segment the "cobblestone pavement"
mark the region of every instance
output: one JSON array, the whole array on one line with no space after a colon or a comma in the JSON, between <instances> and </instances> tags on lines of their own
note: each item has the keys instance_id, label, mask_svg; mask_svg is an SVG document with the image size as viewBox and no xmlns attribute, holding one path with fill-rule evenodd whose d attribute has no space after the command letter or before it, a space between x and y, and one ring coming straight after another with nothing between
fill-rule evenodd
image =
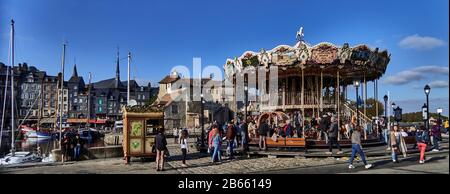
<instances>
[{"instance_id":1,"label":"cobblestone pavement","mask_svg":"<svg viewBox=\"0 0 450 194\"><path fill-rule=\"evenodd\" d=\"M120 158L89 160L77 162L71 162L64 164L59 163L49 164L40 164L17 168L4 167L0 167L0 173L29 174L88 174L92 173L97 174L176 174L231 174L254 173L344 173L348 172L339 169L346 169L346 163L349 157L335 158L331 157L321 158L304 158L282 157L276 158L239 156L235 159L231 160L224 156L222 162L215 164L210 164L210 157L206 157L191 146L187 161L188 167L181 167L181 151L178 145L172 143L168 146L171 156L165 164L166 171L160 172L155 171L155 161L142 161L138 158L132 158L131 164L128 165L124 164L124 160ZM384 161L389 160L387 155L382 157L370 157L369 160L373 161L377 160ZM313 169L332 169L328 170L316 171ZM376 171L379 173L388 173L388 171ZM448 158L444 163L448 164ZM448 155L448 150L444 154ZM448 166L446 171L448 174ZM361 165L356 162L357 165Z\"/></svg>"}]
</instances>

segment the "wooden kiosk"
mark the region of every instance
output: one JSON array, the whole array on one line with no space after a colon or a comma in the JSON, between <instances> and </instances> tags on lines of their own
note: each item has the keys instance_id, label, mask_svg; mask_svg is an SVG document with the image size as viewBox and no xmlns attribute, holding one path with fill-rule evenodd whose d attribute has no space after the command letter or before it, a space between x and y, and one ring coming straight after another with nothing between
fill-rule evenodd
<instances>
[{"instance_id":1,"label":"wooden kiosk","mask_svg":"<svg viewBox=\"0 0 450 194\"><path fill-rule=\"evenodd\" d=\"M155 136L160 129L164 129L164 112L157 107L149 106L127 106L123 108L123 137L124 135L123 146L124 156L127 164L129 164L131 157L153 157L157 154L153 152L154 140Z\"/></svg>"}]
</instances>

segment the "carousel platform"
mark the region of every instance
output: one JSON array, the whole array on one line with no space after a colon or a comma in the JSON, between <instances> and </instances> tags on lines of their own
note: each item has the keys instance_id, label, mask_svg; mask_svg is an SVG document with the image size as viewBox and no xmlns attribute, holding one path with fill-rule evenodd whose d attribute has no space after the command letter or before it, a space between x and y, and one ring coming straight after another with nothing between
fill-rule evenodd
<instances>
[{"instance_id":1,"label":"carousel platform","mask_svg":"<svg viewBox=\"0 0 450 194\"><path fill-rule=\"evenodd\" d=\"M323 140L310 139L298 138L286 138L280 137L282 138L277 138L277 141L273 141L271 138L267 138L266 141L268 147L271 148L304 148L308 149L315 148L328 148L327 141ZM365 140L361 140L362 145L365 146L379 146L384 144L385 143L378 138L369 138ZM343 140L339 140L338 143L339 143L341 147L351 147L351 140L349 139L345 139ZM250 146L258 146L259 138L251 138L251 140L249 143ZM408 140L412 138L408 138L407 142L415 143L413 142L415 141L410 141Z\"/></svg>"}]
</instances>

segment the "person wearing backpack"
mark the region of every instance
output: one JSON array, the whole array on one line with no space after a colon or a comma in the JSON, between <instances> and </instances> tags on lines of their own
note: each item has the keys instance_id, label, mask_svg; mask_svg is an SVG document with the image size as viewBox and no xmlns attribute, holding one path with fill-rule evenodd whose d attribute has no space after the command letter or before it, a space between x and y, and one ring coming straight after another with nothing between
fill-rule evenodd
<instances>
[{"instance_id":1,"label":"person wearing backpack","mask_svg":"<svg viewBox=\"0 0 450 194\"><path fill-rule=\"evenodd\" d=\"M420 151L420 158L419 162L420 164L424 164L425 162L425 156L424 156L428 141L429 141L429 136L427 131L426 131L424 126L421 126L417 132L416 133L416 138L417 146Z\"/></svg>"}]
</instances>

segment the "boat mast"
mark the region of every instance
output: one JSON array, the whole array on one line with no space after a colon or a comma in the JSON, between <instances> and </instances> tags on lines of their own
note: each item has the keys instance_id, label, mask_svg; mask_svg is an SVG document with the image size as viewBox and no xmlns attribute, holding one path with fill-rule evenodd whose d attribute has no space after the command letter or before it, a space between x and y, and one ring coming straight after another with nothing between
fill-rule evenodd
<instances>
[{"instance_id":1,"label":"boat mast","mask_svg":"<svg viewBox=\"0 0 450 194\"><path fill-rule=\"evenodd\" d=\"M127 68L128 72L127 73L128 75L127 82L128 80L127 85L127 105L130 105L130 70L131 56L131 52L128 52L128 66Z\"/></svg>"},{"instance_id":2,"label":"boat mast","mask_svg":"<svg viewBox=\"0 0 450 194\"><path fill-rule=\"evenodd\" d=\"M88 110L87 123L88 133L90 136L90 126L91 110L90 106L91 102L91 80L92 76L90 71L89 73L89 77L88 92L88 100L87 98L88 103L87 110L88 108L87 112Z\"/></svg>"},{"instance_id":3,"label":"boat mast","mask_svg":"<svg viewBox=\"0 0 450 194\"><path fill-rule=\"evenodd\" d=\"M62 136L62 119L63 113L62 115L63 109L63 96L64 78L64 68L65 58L66 42L64 42L63 45L63 50L61 64L61 78L60 85L61 83L60 90L61 88L60 93L61 97L60 104L60 110L59 115L60 113L59 126L60 133L59 136L59 144L60 150L62 147L62 140L61 142Z\"/></svg>"},{"instance_id":4,"label":"boat mast","mask_svg":"<svg viewBox=\"0 0 450 194\"><path fill-rule=\"evenodd\" d=\"M15 141L14 132L15 125L14 120L14 77L14 20L11 20L11 116L12 114L11 121L11 134L12 132L11 139L11 153L13 157L15 154L15 150L14 139Z\"/></svg>"}]
</instances>

